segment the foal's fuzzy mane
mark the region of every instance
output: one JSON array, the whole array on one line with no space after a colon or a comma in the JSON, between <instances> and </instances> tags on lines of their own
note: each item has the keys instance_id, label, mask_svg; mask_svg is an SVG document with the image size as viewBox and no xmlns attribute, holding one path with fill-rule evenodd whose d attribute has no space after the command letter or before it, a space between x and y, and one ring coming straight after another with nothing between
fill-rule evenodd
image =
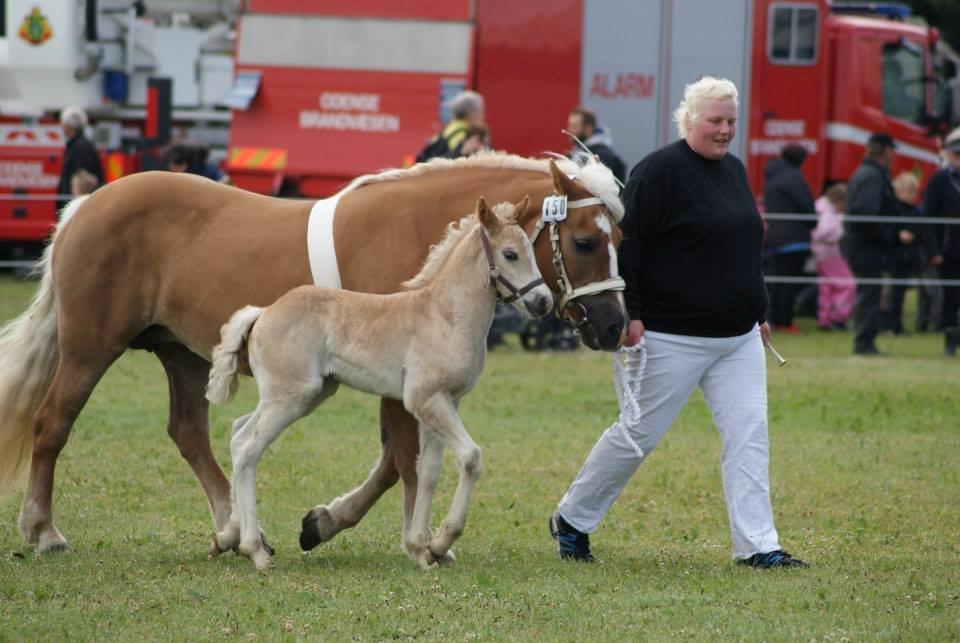
<instances>
[{"instance_id":1,"label":"foal's fuzzy mane","mask_svg":"<svg viewBox=\"0 0 960 643\"><path fill-rule=\"evenodd\" d=\"M418 164L406 169L389 169L376 174L360 176L347 185L339 194L342 195L366 185L415 177L421 175L453 169L476 167L483 168L527 170L549 174L549 160L527 158L500 152L482 152L472 156L453 159L435 158L425 163ZM582 167L568 159L555 157L554 161L562 172L577 179L593 194L602 200L615 220L619 222L624 214L624 207L619 197L619 188L611 171L605 166L592 160Z\"/></svg>"},{"instance_id":2,"label":"foal's fuzzy mane","mask_svg":"<svg viewBox=\"0 0 960 643\"><path fill-rule=\"evenodd\" d=\"M459 243L471 232L479 226L479 221L476 213L470 213L459 220L448 224L444 237L436 244L431 247L423 266L417 275L402 284L404 288L411 290L421 288L431 283ZM492 207L494 214L505 224L517 224L517 214L513 205L509 203L501 203ZM484 276L484 282L488 277Z\"/></svg>"}]
</instances>

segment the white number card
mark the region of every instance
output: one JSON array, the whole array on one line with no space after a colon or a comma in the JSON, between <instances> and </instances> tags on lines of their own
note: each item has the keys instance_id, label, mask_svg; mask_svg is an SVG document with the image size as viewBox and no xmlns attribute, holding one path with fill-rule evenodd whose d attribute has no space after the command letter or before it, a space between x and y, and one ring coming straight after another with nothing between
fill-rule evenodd
<instances>
[{"instance_id":1,"label":"white number card","mask_svg":"<svg viewBox=\"0 0 960 643\"><path fill-rule=\"evenodd\" d=\"M544 198L542 208L542 219L546 222L558 222L567 218L567 195L553 195Z\"/></svg>"}]
</instances>

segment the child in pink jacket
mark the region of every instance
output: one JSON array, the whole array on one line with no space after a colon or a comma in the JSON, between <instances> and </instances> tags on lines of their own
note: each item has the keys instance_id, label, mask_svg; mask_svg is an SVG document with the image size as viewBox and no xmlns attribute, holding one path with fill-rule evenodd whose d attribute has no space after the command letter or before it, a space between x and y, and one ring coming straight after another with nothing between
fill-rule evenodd
<instances>
[{"instance_id":1,"label":"child in pink jacket","mask_svg":"<svg viewBox=\"0 0 960 643\"><path fill-rule=\"evenodd\" d=\"M818 303L818 327L822 330L845 329L853 307L856 292L852 273L841 253L839 242L843 234L843 222L842 213L846 206L847 189L845 184L837 183L830 187L815 203L816 210L819 216L817 225L811 233L811 248L816 264L816 272L819 277L848 278L850 282L834 283L823 280L819 283Z\"/></svg>"}]
</instances>

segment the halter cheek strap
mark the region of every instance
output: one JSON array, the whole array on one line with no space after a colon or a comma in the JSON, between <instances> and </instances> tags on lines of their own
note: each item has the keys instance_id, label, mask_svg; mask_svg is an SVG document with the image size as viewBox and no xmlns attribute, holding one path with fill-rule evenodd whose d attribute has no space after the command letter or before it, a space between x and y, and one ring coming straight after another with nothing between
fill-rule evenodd
<instances>
[{"instance_id":1,"label":"halter cheek strap","mask_svg":"<svg viewBox=\"0 0 960 643\"><path fill-rule=\"evenodd\" d=\"M580 297L607 291L621 291L625 289L625 282L621 277L615 276L574 288L568 277L563 262L558 222L549 221L551 246L553 253L553 263L557 278L559 297L557 311L562 314L569 304ZM605 205L603 201L595 196L567 202L567 210L596 205ZM538 222L531 236L531 243L535 243L547 223L542 217ZM576 325L579 327L587 322L586 312L581 304L582 320Z\"/></svg>"},{"instance_id":2,"label":"halter cheek strap","mask_svg":"<svg viewBox=\"0 0 960 643\"><path fill-rule=\"evenodd\" d=\"M507 279L501 274L499 269L495 263L492 247L488 236L485 229L480 225L480 234L484 250L489 267L490 281L491 285L495 288L500 299L505 303L512 303L518 300L524 295L538 286L545 283L542 277L539 276L522 287L518 289ZM498 285L501 285L509 291L510 296L504 296Z\"/></svg>"}]
</instances>

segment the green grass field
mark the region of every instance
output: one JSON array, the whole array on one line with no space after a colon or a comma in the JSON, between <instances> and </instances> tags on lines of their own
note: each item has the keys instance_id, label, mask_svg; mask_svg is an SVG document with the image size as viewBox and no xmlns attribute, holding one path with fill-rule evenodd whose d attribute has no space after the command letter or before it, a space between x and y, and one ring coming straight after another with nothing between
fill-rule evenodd
<instances>
[{"instance_id":1,"label":"green grass field","mask_svg":"<svg viewBox=\"0 0 960 643\"><path fill-rule=\"evenodd\" d=\"M288 430L260 462L258 496L262 526L277 550L275 570L258 574L248 560L230 554L208 561L207 549L212 531L204 495L166 433L166 383L159 363L148 353L129 353L108 372L81 416L59 463L54 501L57 524L76 551L38 558L23 544L15 523L22 492L0 504L0 640L416 639L576 640L960 640L960 363L940 358L940 336L881 337L888 358L851 358L849 333L807 333L775 340L790 364L769 370L773 502L783 546L814 564L810 570L783 572L744 569L733 565L719 474L719 440L702 399L696 395L660 446L643 466L593 538L597 566L558 562L546 529L548 516L602 430L616 415L610 356L581 350L571 354L531 354L510 346L492 352L481 384L464 402L461 415L484 452L485 465L454 567L423 573L400 552L401 493L391 489L360 525L304 556L296 543L303 512L353 487L363 479L379 453L376 400L345 389L317 413ZM214 449L228 470L228 423L256 403L249 381L233 405L212 412ZM0 320L19 315L36 285L1 277ZM455 471L448 458L434 523L451 498Z\"/></svg>"}]
</instances>

